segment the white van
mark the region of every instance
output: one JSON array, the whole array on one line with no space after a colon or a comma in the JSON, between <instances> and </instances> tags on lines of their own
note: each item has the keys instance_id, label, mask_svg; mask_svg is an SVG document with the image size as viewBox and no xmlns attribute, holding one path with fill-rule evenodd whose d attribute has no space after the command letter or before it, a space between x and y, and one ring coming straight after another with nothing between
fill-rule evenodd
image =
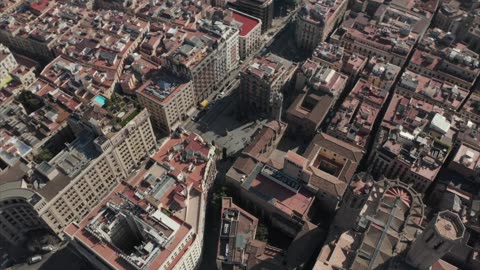
<instances>
[{"instance_id":1,"label":"white van","mask_svg":"<svg viewBox=\"0 0 480 270\"><path fill-rule=\"evenodd\" d=\"M31 257L27 260L28 264L33 264L38 262L42 260L42 256L40 255L36 255Z\"/></svg>"}]
</instances>

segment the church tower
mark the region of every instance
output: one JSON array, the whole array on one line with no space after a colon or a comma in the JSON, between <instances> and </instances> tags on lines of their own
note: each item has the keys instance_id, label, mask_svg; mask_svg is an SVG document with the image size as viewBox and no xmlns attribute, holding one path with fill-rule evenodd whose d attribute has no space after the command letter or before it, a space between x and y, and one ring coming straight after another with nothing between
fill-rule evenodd
<instances>
[{"instance_id":1,"label":"church tower","mask_svg":"<svg viewBox=\"0 0 480 270\"><path fill-rule=\"evenodd\" d=\"M356 223L362 209L369 197L373 184L373 179L371 175L365 172L361 172L353 176L345 192L339 209L338 209L334 219L333 226L340 229L347 230L353 227Z\"/></svg>"},{"instance_id":2,"label":"church tower","mask_svg":"<svg viewBox=\"0 0 480 270\"><path fill-rule=\"evenodd\" d=\"M407 255L406 262L417 269L428 269L437 261L452 249L464 236L465 228L460 218L457 214L450 211L443 211L438 213L435 219L430 222L425 229L416 239L413 243Z\"/></svg>"}]
</instances>

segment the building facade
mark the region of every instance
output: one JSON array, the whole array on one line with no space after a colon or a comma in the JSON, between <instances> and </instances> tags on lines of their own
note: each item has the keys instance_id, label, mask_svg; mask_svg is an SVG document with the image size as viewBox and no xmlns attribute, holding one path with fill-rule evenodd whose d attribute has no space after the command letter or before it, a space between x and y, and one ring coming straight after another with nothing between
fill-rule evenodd
<instances>
[{"instance_id":1,"label":"building facade","mask_svg":"<svg viewBox=\"0 0 480 270\"><path fill-rule=\"evenodd\" d=\"M121 183L79 223L68 226L65 230L65 234L70 237L86 258L95 258L99 265L116 269L163 270L188 270L195 269L201 260L204 237L205 215L208 191L216 175L215 156L215 147L204 142L202 138L194 133L178 133L165 141L161 148L151 156L152 165L142 170L127 183Z\"/></svg>"},{"instance_id":2,"label":"building facade","mask_svg":"<svg viewBox=\"0 0 480 270\"><path fill-rule=\"evenodd\" d=\"M85 123L77 123L83 131L74 142L48 162L43 162L36 167L33 176L35 189L23 184L8 183L2 186L6 196L2 196L2 207L8 212L13 209L13 216L18 216L17 211L21 211L26 215L21 219L25 222L20 227L17 219L10 218L1 220L0 226L6 228L4 237L9 241L14 242L21 239L27 231L38 228L47 228L61 237L66 226L79 221L108 194L111 190L128 177L133 170L148 153L156 147L156 140L149 119L149 113L144 109L122 129L109 138L100 133L94 134L95 127Z\"/></svg>"},{"instance_id":3,"label":"building facade","mask_svg":"<svg viewBox=\"0 0 480 270\"><path fill-rule=\"evenodd\" d=\"M170 134L187 118L195 106L195 95L192 81L185 81L175 77L164 74L160 74L157 78L148 81L139 88L137 90L137 97L140 104L147 108L151 116L152 125L164 134Z\"/></svg>"},{"instance_id":4,"label":"building facade","mask_svg":"<svg viewBox=\"0 0 480 270\"><path fill-rule=\"evenodd\" d=\"M296 43L299 48L312 51L322 42L325 41L328 36L337 24L341 21L346 10L348 0L320 0L318 1L305 1L303 6L299 11L296 22L295 39Z\"/></svg>"},{"instance_id":5,"label":"building facade","mask_svg":"<svg viewBox=\"0 0 480 270\"><path fill-rule=\"evenodd\" d=\"M7 78L11 78L10 74L18 65L18 64L13 55L9 49L3 45L0 44L0 83L4 83L7 79Z\"/></svg>"},{"instance_id":6,"label":"building facade","mask_svg":"<svg viewBox=\"0 0 480 270\"><path fill-rule=\"evenodd\" d=\"M239 37L239 55L241 60L245 59L253 54L260 46L262 40L261 36L262 22L260 19L256 18L245 13L233 10L232 15L234 20L241 23Z\"/></svg>"},{"instance_id":7,"label":"building facade","mask_svg":"<svg viewBox=\"0 0 480 270\"><path fill-rule=\"evenodd\" d=\"M240 102L256 112L265 114L270 117L276 111L273 107L273 97L277 94L282 94L283 90L289 83L293 77L297 68L297 65L276 55L270 54L264 57L258 57L252 60L241 72L241 83L243 86L240 92Z\"/></svg>"}]
</instances>

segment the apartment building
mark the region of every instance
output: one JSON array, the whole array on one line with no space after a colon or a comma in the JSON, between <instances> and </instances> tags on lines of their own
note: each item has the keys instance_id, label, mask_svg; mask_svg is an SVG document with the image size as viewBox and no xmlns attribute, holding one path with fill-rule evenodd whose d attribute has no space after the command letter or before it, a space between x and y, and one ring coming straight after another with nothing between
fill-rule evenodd
<instances>
[{"instance_id":1,"label":"apartment building","mask_svg":"<svg viewBox=\"0 0 480 270\"><path fill-rule=\"evenodd\" d=\"M222 198L221 225L219 240L219 249L217 253L217 269L220 270L232 267L241 267L245 269L255 269L259 267L271 269L286 270L285 266L283 265L284 251L278 248L269 245L265 242L255 239L257 226L259 222L257 218L233 203L232 198L228 197ZM238 241L242 241L242 245L237 245Z\"/></svg>"},{"instance_id":2,"label":"apartment building","mask_svg":"<svg viewBox=\"0 0 480 270\"><path fill-rule=\"evenodd\" d=\"M69 225L65 230L65 234L69 236L87 259L93 258L102 266L116 269L163 270L169 269L182 270L195 269L200 261L202 252L207 194L216 174L214 158L215 147L204 142L202 138L196 134L177 133L166 141L164 145L151 158L152 166L139 172L129 183L121 183L79 223Z\"/></svg>"},{"instance_id":3,"label":"apartment building","mask_svg":"<svg viewBox=\"0 0 480 270\"><path fill-rule=\"evenodd\" d=\"M469 49L473 51L478 51L480 48L480 18L477 16L471 16L470 22L467 25L465 29L467 31L460 31L463 35L458 38L467 44L468 44Z\"/></svg>"},{"instance_id":4,"label":"apartment building","mask_svg":"<svg viewBox=\"0 0 480 270\"><path fill-rule=\"evenodd\" d=\"M238 67L239 63L239 31L237 28L229 26L219 21L214 21L210 19L203 19L197 24L200 30L215 36L220 36L222 41L217 48L216 57L216 72L215 76L217 84L222 81L229 73Z\"/></svg>"},{"instance_id":5,"label":"apartment building","mask_svg":"<svg viewBox=\"0 0 480 270\"><path fill-rule=\"evenodd\" d=\"M395 89L396 92L408 98L413 97L419 100L430 103L436 106L449 110L457 111L464 102L468 95L469 91L460 87L451 84L447 82L444 82L420 75L407 69L402 75Z\"/></svg>"},{"instance_id":6,"label":"apartment building","mask_svg":"<svg viewBox=\"0 0 480 270\"><path fill-rule=\"evenodd\" d=\"M378 11L373 19L362 13L356 16L347 18L331 35L331 42L342 46L347 51L369 57L373 56L382 57L385 61L397 66L403 66L416 43L423 35L428 27L427 18L421 15L402 10L393 6L389 6ZM407 25L402 23L406 21L410 22Z\"/></svg>"},{"instance_id":7,"label":"apartment building","mask_svg":"<svg viewBox=\"0 0 480 270\"><path fill-rule=\"evenodd\" d=\"M77 13L73 12L69 23L67 19L53 16L47 12L56 5L61 6L54 1L41 1L26 4L27 8L17 9L12 12L9 16L5 16L1 19L0 40L4 45L19 53L23 53L29 56L48 61L52 59L53 55L51 51L52 46L68 27L78 22L79 17Z\"/></svg>"},{"instance_id":8,"label":"apartment building","mask_svg":"<svg viewBox=\"0 0 480 270\"><path fill-rule=\"evenodd\" d=\"M461 175L466 179L475 182L480 182L479 168L480 170L480 162L479 158L480 156L480 152L477 146L470 145L466 143L461 143L453 158L448 165L448 168L453 170Z\"/></svg>"},{"instance_id":9,"label":"apartment building","mask_svg":"<svg viewBox=\"0 0 480 270\"><path fill-rule=\"evenodd\" d=\"M147 111L143 110L120 130L112 130L112 125L106 128L101 126L101 119L88 117L88 123L74 117L70 119L72 128L77 131L77 138L62 151L49 161L38 164L35 168L28 185L22 181L16 181L19 177L12 177L10 182L2 183L3 196L1 201L2 209L23 209L25 223L19 223L18 212L15 218L2 219L0 224L3 228L7 228L3 237L14 244L24 238L26 232L36 228L49 228L55 233L61 236L64 228L73 222L79 221L121 181L126 179L135 166L147 155L148 151L156 147L156 143L148 117ZM17 149L24 150L24 146Z\"/></svg>"},{"instance_id":10,"label":"apartment building","mask_svg":"<svg viewBox=\"0 0 480 270\"><path fill-rule=\"evenodd\" d=\"M97 68L87 64L79 62L75 59L64 55L60 55L51 61L40 73L40 77L66 92L86 102L90 101L99 95L109 98L112 96L114 87L117 80L116 71L111 69L105 69Z\"/></svg>"},{"instance_id":11,"label":"apartment building","mask_svg":"<svg viewBox=\"0 0 480 270\"><path fill-rule=\"evenodd\" d=\"M328 36L335 26L342 20L345 13L348 1L344 0L320 0L316 1L304 1L303 6L298 13L296 22L295 39L297 46L302 49L313 51L321 42L325 41Z\"/></svg>"},{"instance_id":12,"label":"apartment building","mask_svg":"<svg viewBox=\"0 0 480 270\"><path fill-rule=\"evenodd\" d=\"M336 114L331 121L327 130L327 133L349 144L365 150L371 137L373 135L373 127L379 113L388 96L388 90L381 89L374 86L363 79L359 79L352 90L342 103Z\"/></svg>"},{"instance_id":13,"label":"apartment building","mask_svg":"<svg viewBox=\"0 0 480 270\"><path fill-rule=\"evenodd\" d=\"M468 98L462 107L459 111L459 114L462 118L466 120L463 124L467 127L470 128L475 128L475 126L471 122L478 124L476 125L480 124L480 96L477 92L473 92Z\"/></svg>"},{"instance_id":14,"label":"apartment building","mask_svg":"<svg viewBox=\"0 0 480 270\"><path fill-rule=\"evenodd\" d=\"M296 87L299 94L288 109L286 117L290 130L298 136L299 133L308 136L313 136L320 125L345 88L348 80L347 76L321 63L315 61L315 57L313 60L308 59L301 67L296 79Z\"/></svg>"},{"instance_id":15,"label":"apartment building","mask_svg":"<svg viewBox=\"0 0 480 270\"><path fill-rule=\"evenodd\" d=\"M52 49L55 56L64 55L82 63L103 71L111 71L117 78L121 76L124 66L125 59L131 55L137 48L143 39L144 35L150 31L150 22L129 14L116 10L99 10L91 11L83 10L84 16L79 24L66 29L65 33L57 40ZM91 40L95 40L95 45L91 44Z\"/></svg>"},{"instance_id":16,"label":"apartment building","mask_svg":"<svg viewBox=\"0 0 480 270\"><path fill-rule=\"evenodd\" d=\"M399 94L395 94L384 116L381 127L376 139L374 148L371 154L369 163L373 172L379 172L389 178L398 178L407 183L412 183L413 188L423 194L436 178L441 167L452 147L452 139L455 135L455 131L451 128L452 123L445 113L444 109L426 102L413 98L408 98Z\"/></svg>"},{"instance_id":17,"label":"apartment building","mask_svg":"<svg viewBox=\"0 0 480 270\"><path fill-rule=\"evenodd\" d=\"M1 168L2 170L8 167L12 167L23 158L26 158L32 151L32 147L28 145L19 138L13 135L2 128L0 131L0 156Z\"/></svg>"},{"instance_id":18,"label":"apartment building","mask_svg":"<svg viewBox=\"0 0 480 270\"><path fill-rule=\"evenodd\" d=\"M24 4L24 1L21 1L9 0L4 2L3 2L1 6L0 7L0 15L11 13L13 11L21 5Z\"/></svg>"},{"instance_id":19,"label":"apartment building","mask_svg":"<svg viewBox=\"0 0 480 270\"><path fill-rule=\"evenodd\" d=\"M479 54L474 51L469 50L465 44L455 41L455 36L450 33L445 32L438 29L434 29L427 32L424 39L420 41L418 46L414 52L408 66L409 69L422 75L434 78L470 90L480 73L480 59Z\"/></svg>"},{"instance_id":20,"label":"apartment building","mask_svg":"<svg viewBox=\"0 0 480 270\"><path fill-rule=\"evenodd\" d=\"M239 37L239 53L240 59L244 60L250 56L260 47L262 40L261 32L262 26L262 21L259 19L242 12L234 10L232 10L232 18L241 25L238 26L240 30Z\"/></svg>"},{"instance_id":21,"label":"apartment building","mask_svg":"<svg viewBox=\"0 0 480 270\"><path fill-rule=\"evenodd\" d=\"M384 91L389 91L393 85L400 74L401 68L386 61L382 58L373 56L368 61L362 71L360 76L364 79L371 85L380 89Z\"/></svg>"},{"instance_id":22,"label":"apartment building","mask_svg":"<svg viewBox=\"0 0 480 270\"><path fill-rule=\"evenodd\" d=\"M180 124L184 120L190 115L195 107L194 96L195 95L192 81L186 81L172 75L168 75L165 71L161 71L154 75L145 83L136 90L137 97L140 104L147 108L151 116L152 125L163 134L171 134Z\"/></svg>"},{"instance_id":23,"label":"apartment building","mask_svg":"<svg viewBox=\"0 0 480 270\"><path fill-rule=\"evenodd\" d=\"M195 32L187 31L173 27L166 27L164 41L171 44L168 51L163 54L159 60L161 65L171 71L176 75L184 79L189 79L193 81L196 103L200 102L205 99L210 95L229 73L228 71L234 69L238 63L238 48L232 49L238 45L238 29L230 26L217 24L215 27L221 27L216 30L219 33L197 31ZM231 52L227 52L227 48L232 48ZM230 56L230 60L226 59Z\"/></svg>"},{"instance_id":24,"label":"apartment building","mask_svg":"<svg viewBox=\"0 0 480 270\"><path fill-rule=\"evenodd\" d=\"M0 83L5 84L6 81L12 79L10 75L10 74L18 65L13 55L10 50L6 47L4 45L0 44Z\"/></svg>"},{"instance_id":25,"label":"apartment building","mask_svg":"<svg viewBox=\"0 0 480 270\"><path fill-rule=\"evenodd\" d=\"M262 24L261 25L261 32L264 33L270 28L272 27L272 24L274 12L274 0L233 0L228 2L227 6L244 13L248 14L261 20Z\"/></svg>"},{"instance_id":26,"label":"apartment building","mask_svg":"<svg viewBox=\"0 0 480 270\"><path fill-rule=\"evenodd\" d=\"M41 198L34 206L41 217L55 233L62 235L64 228L75 221L79 222L89 213L96 204L100 201L116 186L123 180L127 179L129 175L145 156L156 147L156 142L150 122L147 110L140 111L135 117L119 130L112 129L98 110L93 113L94 109L83 114L88 123L73 116L70 120L73 129L78 138L48 162L41 163L35 168L38 181L47 181L45 186L37 191Z\"/></svg>"},{"instance_id":27,"label":"apartment building","mask_svg":"<svg viewBox=\"0 0 480 270\"><path fill-rule=\"evenodd\" d=\"M460 2L455 0L446 1L442 2L438 11L432 22L432 25L446 32L456 33L460 31L462 27L466 26L468 18L468 11L464 10Z\"/></svg>"},{"instance_id":28,"label":"apartment building","mask_svg":"<svg viewBox=\"0 0 480 270\"><path fill-rule=\"evenodd\" d=\"M250 62L241 72L241 83L243 86L240 92L240 102L253 111L258 113L262 113L273 117L278 108L275 107L274 97L277 95L282 95L283 89L288 85L296 71L297 65L287 60L273 54L269 54L263 57L257 57Z\"/></svg>"},{"instance_id":29,"label":"apartment building","mask_svg":"<svg viewBox=\"0 0 480 270\"><path fill-rule=\"evenodd\" d=\"M13 70L10 74L14 81L19 82L18 86L18 90L28 87L37 79L36 70L39 66L39 63L34 60L24 56L16 54L14 54L15 61L19 64ZM17 91L11 91L14 92L19 92Z\"/></svg>"},{"instance_id":30,"label":"apartment building","mask_svg":"<svg viewBox=\"0 0 480 270\"><path fill-rule=\"evenodd\" d=\"M366 57L358 54L352 53L346 53L344 57L344 62L342 67L341 72L347 75L349 75L349 85L352 86L356 81L366 65L369 59Z\"/></svg>"}]
</instances>

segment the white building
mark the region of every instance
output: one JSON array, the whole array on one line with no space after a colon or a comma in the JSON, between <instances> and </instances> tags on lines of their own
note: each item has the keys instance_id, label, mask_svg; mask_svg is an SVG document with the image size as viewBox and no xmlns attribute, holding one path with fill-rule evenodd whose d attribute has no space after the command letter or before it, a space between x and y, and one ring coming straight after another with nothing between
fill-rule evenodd
<instances>
[{"instance_id":1,"label":"white building","mask_svg":"<svg viewBox=\"0 0 480 270\"><path fill-rule=\"evenodd\" d=\"M240 29L239 38L239 53L240 59L245 59L252 55L256 50L260 47L262 39L261 31L262 27L262 23L260 19L256 18L244 13L240 12L236 10L233 10L232 15L234 19L239 25L239 31Z\"/></svg>"}]
</instances>

